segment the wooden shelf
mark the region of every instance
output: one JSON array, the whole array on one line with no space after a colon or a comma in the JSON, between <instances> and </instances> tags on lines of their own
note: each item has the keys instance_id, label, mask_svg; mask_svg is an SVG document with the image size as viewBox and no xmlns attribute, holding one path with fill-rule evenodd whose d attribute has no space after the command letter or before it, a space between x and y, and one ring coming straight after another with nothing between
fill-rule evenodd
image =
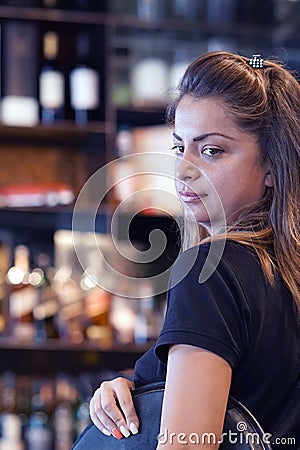
<instances>
[{"instance_id":1,"label":"wooden shelf","mask_svg":"<svg viewBox=\"0 0 300 450\"><path fill-rule=\"evenodd\" d=\"M26 342L8 338L0 338L0 356L5 363L1 365L1 372L9 370L19 374L49 375L61 372L74 373L99 371L103 369L108 369L117 371L129 369L133 367L136 360L142 356L149 348L151 344L145 345L134 345L114 346L107 348L100 348L93 344L89 343L78 344L78 345L66 343L55 339L42 342Z\"/></svg>"},{"instance_id":2,"label":"wooden shelf","mask_svg":"<svg viewBox=\"0 0 300 450\"><path fill-rule=\"evenodd\" d=\"M49 8L6 6L0 6L0 17L4 19L13 19L50 22L98 25L106 25L116 27L131 28L143 30L150 30L154 32L158 30L173 31L186 31L191 32L200 31L204 33L224 34L235 35L254 35L258 37L264 37L273 35L276 31L276 26L265 24L243 23L236 22L209 24L203 19L192 20L188 21L181 18L164 18L161 20L142 20L133 15L121 15L110 13L68 10Z\"/></svg>"},{"instance_id":3,"label":"wooden shelf","mask_svg":"<svg viewBox=\"0 0 300 450\"><path fill-rule=\"evenodd\" d=\"M14 6L0 6L0 17L4 19L13 19L50 22L63 23L70 23L87 24L102 25L106 23L106 14L96 12L67 10L52 8L24 7Z\"/></svg>"},{"instance_id":4,"label":"wooden shelf","mask_svg":"<svg viewBox=\"0 0 300 450\"><path fill-rule=\"evenodd\" d=\"M240 23L236 21L232 22L212 23L208 23L205 19L187 20L180 18L165 18L161 20L142 20L132 15L111 15L109 19L109 23L117 28L131 28L143 30L149 30L154 33L159 30L170 31L195 33L200 31L204 33L212 34L239 35L263 37L271 36L276 32L277 26L266 24Z\"/></svg>"},{"instance_id":5,"label":"wooden shelf","mask_svg":"<svg viewBox=\"0 0 300 450\"><path fill-rule=\"evenodd\" d=\"M17 136L21 136L25 138L29 138L34 140L39 139L54 139L52 138L61 139L76 140L91 134L107 134L112 132L113 128L113 124L106 122L89 122L88 124L81 126L77 125L72 121L64 121L55 123L53 126L43 126L42 124L32 127L0 125L0 131L2 138L16 138Z\"/></svg>"},{"instance_id":6,"label":"wooden shelf","mask_svg":"<svg viewBox=\"0 0 300 450\"><path fill-rule=\"evenodd\" d=\"M71 230L72 228L73 206L63 207L45 208L30 208L18 209L0 208L1 217L0 224L1 228L6 228L23 229L27 227L31 230L37 229L40 230L47 230L64 229ZM98 213L95 219L95 227L97 232L106 233L107 231L107 226L109 215L109 209L105 209L102 213ZM81 230L84 231L91 231L89 230Z\"/></svg>"}]
</instances>

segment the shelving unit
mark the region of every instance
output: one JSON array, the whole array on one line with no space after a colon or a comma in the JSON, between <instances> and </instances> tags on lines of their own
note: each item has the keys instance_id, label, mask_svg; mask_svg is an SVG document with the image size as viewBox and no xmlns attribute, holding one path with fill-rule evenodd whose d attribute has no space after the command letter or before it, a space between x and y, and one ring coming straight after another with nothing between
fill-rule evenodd
<instances>
[{"instance_id":1,"label":"shelving unit","mask_svg":"<svg viewBox=\"0 0 300 450\"><path fill-rule=\"evenodd\" d=\"M117 55L124 55L134 62L132 44L137 45L141 36L149 36L157 45L154 49L154 56L159 49L165 51L166 60L172 61L178 45L186 46L195 55L219 45L248 55L259 52L267 55L288 43L293 65L300 61L300 49L297 43L298 31L290 24L284 33L278 34L278 30L283 30L282 24L241 22L237 20L232 23L208 23L204 18L188 21L181 18L165 18L159 21L142 20L132 15L120 15L107 11L77 11L36 7L6 6L0 5L0 25L13 21L36 23L40 40L44 30L53 29L60 35L65 47L60 56L63 70L68 72L75 62L75 36L81 26L85 27L92 37L93 47L93 60L100 74L100 88L101 102L96 119L81 127L74 123L73 113L67 103L66 120L47 128L40 124L34 127L15 127L0 125L1 144L0 149L0 157L7 161L13 157L25 164L26 151L30 148L30 155L27 166L22 167L24 177L35 181L46 176L50 177L52 181L68 181L77 195L85 182L96 169L104 165L116 157L115 140L118 129L125 124L134 127L153 125L162 125L164 121L164 105L135 106L130 100L127 104L115 105L113 95L117 76L115 72ZM53 245L52 239L55 229L72 229L72 205L52 208L38 208L0 209L0 227L13 233L13 244L18 243L18 235L32 243L48 251ZM63 348L54 343L48 348L42 345L38 348L26 349L18 344L9 345L0 339L0 355L12 354L10 361L17 360L21 351L28 354L32 351L42 357L44 349L51 361L56 348L59 355L68 354L68 365L79 352L82 357L90 350L88 345L79 349ZM137 348L132 351L116 349L110 352L99 353L101 368L105 365L114 367L121 354L124 362L116 364L120 367L131 363L143 351ZM112 205L108 196L97 217L96 231L103 233L108 232ZM138 218L136 231L141 237L142 231L149 230L149 223L156 224L160 222L160 218L144 216ZM46 156L55 152L58 161L51 167ZM14 180L19 172L11 170L9 174L5 174L6 180ZM37 52L41 58L41 41L37 47ZM54 364L60 366L60 356ZM91 350L96 356L96 349Z\"/></svg>"},{"instance_id":2,"label":"shelving unit","mask_svg":"<svg viewBox=\"0 0 300 450\"><path fill-rule=\"evenodd\" d=\"M17 374L26 374L30 373L36 376L54 375L58 372L63 372L71 374L86 372L100 372L107 369L118 372L117 371L132 369L136 360L143 355L150 345L132 345L114 346L107 348L99 348L98 346L90 344L83 344L73 345L54 339L50 341L42 342L30 342L18 341L7 338L1 338L1 357L5 363L1 367L0 374L5 371L11 371Z\"/></svg>"},{"instance_id":3,"label":"shelving unit","mask_svg":"<svg viewBox=\"0 0 300 450\"><path fill-rule=\"evenodd\" d=\"M0 55L0 79L2 84L4 75L3 52L5 45L5 24L13 22L33 24L37 35L35 52L37 75L42 65L42 37L47 30L57 33L61 46L58 53L58 63L67 78L76 61L76 40L79 30L85 29L91 41L91 63L100 74L100 105L92 114L91 120L83 125L76 124L70 102L69 82L66 83L65 118L47 127L40 122L34 126L7 126L0 121L0 186L27 183L67 183L72 189L76 198L93 173L118 157L116 142L120 129L127 127L131 130L165 124L165 106L170 102L169 89L163 91L160 99L152 102L139 103L134 100L131 83L132 70L152 45L152 56L162 60L167 71L183 54L186 63L207 50L220 49L234 51L249 56L254 53L261 53L265 58L273 54L284 59L294 69L300 68L299 16L291 11L287 19L276 20L273 8L286 0L250 0L236 1L241 7L233 19L227 21L225 16L208 20L208 15L186 18L167 15L158 19L140 18L133 10L125 14L113 12L112 4L123 8L127 1L91 0L92 10L73 10L71 6L85 1L61 0L62 8L42 8L43 0L5 0L0 3L1 50ZM85 408L92 388L98 386L102 376L131 369L137 359L147 351L153 340L141 345L119 344L104 345L97 339L84 340L77 344L67 340L54 338L37 341L13 338L6 335L0 337L0 357L2 362L0 370L0 392L8 388L10 394L14 382L16 396L20 393L19 406L24 400L24 386L27 404L36 393L36 384L55 403L54 387L59 385L57 378L66 376L65 395L78 381L79 391L84 391ZM35 256L45 252L54 263L54 237L57 230L72 230L74 203L52 207L0 207L0 251L3 243L12 248L20 244L26 244ZM142 243L147 248L151 231L162 229L168 240L164 254L146 267L149 275L166 270L178 254L180 244L177 222L169 215L154 215L145 204L145 210L139 214L122 213L118 220L118 239L131 239ZM96 233L109 234L116 201L110 190L95 215L94 229ZM88 226L90 214L88 208L82 212L81 231L91 231ZM0 299L3 299L3 275L0 260ZM8 316L8 295L1 301ZM158 296L156 314L165 299ZM290 8L299 8L298 2L287 2ZM211 0L199 0L199 4L206 5ZM128 0L132 7L139 1ZM106 184L106 173L101 181ZM253 17L259 17L259 24ZM49 416L53 418L54 409Z\"/></svg>"}]
</instances>

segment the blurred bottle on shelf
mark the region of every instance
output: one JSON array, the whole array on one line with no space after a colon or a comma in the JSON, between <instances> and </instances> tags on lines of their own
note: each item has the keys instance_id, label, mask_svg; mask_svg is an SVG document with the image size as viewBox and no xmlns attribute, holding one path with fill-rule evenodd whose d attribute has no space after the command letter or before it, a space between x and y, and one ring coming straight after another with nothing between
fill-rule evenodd
<instances>
[{"instance_id":1,"label":"blurred bottle on shelf","mask_svg":"<svg viewBox=\"0 0 300 450\"><path fill-rule=\"evenodd\" d=\"M37 267L33 269L30 275L30 282L38 290L38 297L36 305L34 306L33 313L35 328L35 339L40 341L59 337L58 326L58 297L53 287L53 283L54 269L50 267L50 256L44 253L37 256Z\"/></svg>"},{"instance_id":2,"label":"blurred bottle on shelf","mask_svg":"<svg viewBox=\"0 0 300 450\"><path fill-rule=\"evenodd\" d=\"M55 450L68 450L70 449L74 439L73 431L73 421L72 410L70 404L66 402L61 402L56 406L53 417L54 435L54 446Z\"/></svg>"},{"instance_id":3,"label":"blurred bottle on shelf","mask_svg":"<svg viewBox=\"0 0 300 450\"><path fill-rule=\"evenodd\" d=\"M132 68L130 78L131 82L132 102L135 107L165 106L167 102L169 85L168 78L169 66L161 45L158 47L159 38L152 39L150 36L138 36L135 49L133 49L133 57L135 61Z\"/></svg>"},{"instance_id":4,"label":"blurred bottle on shelf","mask_svg":"<svg viewBox=\"0 0 300 450\"><path fill-rule=\"evenodd\" d=\"M31 413L31 378L29 375L25 375L21 375L15 376L15 391L16 403L15 412L19 417L21 421L22 427L22 436L23 438L28 423L28 419Z\"/></svg>"},{"instance_id":5,"label":"blurred bottle on shelf","mask_svg":"<svg viewBox=\"0 0 300 450\"><path fill-rule=\"evenodd\" d=\"M128 51L127 51L114 55L113 62L115 77L113 81L112 92L112 98L113 102L118 108L123 106L128 107L131 102L131 95L132 97L130 82L130 56Z\"/></svg>"},{"instance_id":6,"label":"blurred bottle on shelf","mask_svg":"<svg viewBox=\"0 0 300 450\"><path fill-rule=\"evenodd\" d=\"M99 106L99 74L97 70L91 66L89 61L90 55L90 50L89 33L85 30L80 30L77 36L77 47L76 52L78 61L75 67L70 71L70 99L71 105L75 112L75 122L79 125L86 125L90 119L89 112L96 110Z\"/></svg>"},{"instance_id":7,"label":"blurred bottle on shelf","mask_svg":"<svg viewBox=\"0 0 300 450\"><path fill-rule=\"evenodd\" d=\"M35 378L32 380L31 391L31 414L29 415L27 424L25 429L24 436L26 444L26 450L52 450L53 432L50 419L54 406L54 392L52 379Z\"/></svg>"},{"instance_id":8,"label":"blurred bottle on shelf","mask_svg":"<svg viewBox=\"0 0 300 450\"><path fill-rule=\"evenodd\" d=\"M47 416L44 412L40 411L41 412L34 412L30 415L27 426L25 434L26 450L52 450L52 434L48 422Z\"/></svg>"},{"instance_id":9,"label":"blurred bottle on shelf","mask_svg":"<svg viewBox=\"0 0 300 450\"><path fill-rule=\"evenodd\" d=\"M111 167L112 171L111 172L113 191L113 201L116 206L122 204L121 206L122 210L128 210L132 209L133 203L133 195L136 189L136 172L134 164L134 158L130 157L134 152L132 131L129 125L123 124L118 130L116 138L116 148L117 158Z\"/></svg>"},{"instance_id":10,"label":"blurred bottle on shelf","mask_svg":"<svg viewBox=\"0 0 300 450\"><path fill-rule=\"evenodd\" d=\"M52 417L54 440L54 450L69 450L76 436L75 425L75 421L76 409L79 403L79 393L74 378L64 374L60 374L56 377L55 384L55 406Z\"/></svg>"},{"instance_id":11,"label":"blurred bottle on shelf","mask_svg":"<svg viewBox=\"0 0 300 450\"><path fill-rule=\"evenodd\" d=\"M22 439L22 425L20 417L14 413L4 413L1 417L1 421L2 435L0 439L0 446L1 450L25 450L24 443Z\"/></svg>"},{"instance_id":12,"label":"blurred bottle on shelf","mask_svg":"<svg viewBox=\"0 0 300 450\"><path fill-rule=\"evenodd\" d=\"M85 294L80 285L82 271L76 260L76 256L72 254L69 254L65 264L58 266L53 279L53 288L57 294L58 302L57 322L58 336L63 341L78 344L83 342L85 333L86 321L84 313L84 300Z\"/></svg>"},{"instance_id":13,"label":"blurred bottle on shelf","mask_svg":"<svg viewBox=\"0 0 300 450\"><path fill-rule=\"evenodd\" d=\"M156 21L164 19L166 15L166 4L165 0L137 0L137 17L142 20L151 21Z\"/></svg>"},{"instance_id":14,"label":"blurred bottle on shelf","mask_svg":"<svg viewBox=\"0 0 300 450\"><path fill-rule=\"evenodd\" d=\"M75 438L80 435L80 434L86 427L90 423L89 404L91 398L94 390L92 386L91 381L89 374L85 373L77 375L77 387L78 395L77 400L74 404L74 410L73 419L75 435Z\"/></svg>"},{"instance_id":15,"label":"blurred bottle on shelf","mask_svg":"<svg viewBox=\"0 0 300 450\"><path fill-rule=\"evenodd\" d=\"M135 326L134 333L134 342L138 344L145 344L150 340L155 338L160 330L157 330L157 316L155 313L155 299L153 293L153 287L150 282L145 281L141 287L140 292L140 297L137 301L137 310Z\"/></svg>"},{"instance_id":16,"label":"blurred bottle on shelf","mask_svg":"<svg viewBox=\"0 0 300 450\"><path fill-rule=\"evenodd\" d=\"M53 125L56 121L64 118L65 90L65 81L63 72L59 69L57 64L58 48L59 42L57 33L48 30L43 37L43 65L39 77L39 100L41 107L41 120L44 125Z\"/></svg>"},{"instance_id":17,"label":"blurred bottle on shelf","mask_svg":"<svg viewBox=\"0 0 300 450\"><path fill-rule=\"evenodd\" d=\"M37 76L37 57L36 52L37 48L36 44L37 40L37 26L34 22L8 21L3 25L2 35L3 57L3 86L1 110L1 120L3 124L14 126L33 126L37 124L39 120L39 105L38 105L36 84Z\"/></svg>"},{"instance_id":18,"label":"blurred bottle on shelf","mask_svg":"<svg viewBox=\"0 0 300 450\"><path fill-rule=\"evenodd\" d=\"M8 292L6 280L7 271L9 270L11 259L11 237L10 233L5 231L1 231L0 234L0 336L5 336L8 332L7 328L8 326Z\"/></svg>"},{"instance_id":19,"label":"blurred bottle on shelf","mask_svg":"<svg viewBox=\"0 0 300 450\"><path fill-rule=\"evenodd\" d=\"M111 298L109 293L100 288L94 287L86 294L85 305L85 315L87 319L87 326L85 332L86 338L91 342L96 342L102 347L109 347L113 342L111 325L109 319L109 315Z\"/></svg>"},{"instance_id":20,"label":"blurred bottle on shelf","mask_svg":"<svg viewBox=\"0 0 300 450\"><path fill-rule=\"evenodd\" d=\"M152 283L145 279L141 284L139 290L139 297L137 298L131 294L137 290L132 291L129 282L128 287L128 297L123 297L117 294L112 294L112 304L110 314L110 320L114 330L115 341L120 344L144 344L155 339L160 331L161 321L160 319L161 313L156 307L156 300L153 293L153 288Z\"/></svg>"},{"instance_id":21,"label":"blurred bottle on shelf","mask_svg":"<svg viewBox=\"0 0 300 450\"><path fill-rule=\"evenodd\" d=\"M16 410L17 401L16 394L16 375L9 371L2 373L1 382L1 392L0 390L1 410L0 421L1 429L0 446L1 450L24 450L24 444L22 440L22 422Z\"/></svg>"},{"instance_id":22,"label":"blurred bottle on shelf","mask_svg":"<svg viewBox=\"0 0 300 450\"><path fill-rule=\"evenodd\" d=\"M4 371L1 375L1 381L0 398L1 414L6 413L11 413L15 412L16 408L16 378L15 374L10 371Z\"/></svg>"},{"instance_id":23,"label":"blurred bottle on shelf","mask_svg":"<svg viewBox=\"0 0 300 450\"><path fill-rule=\"evenodd\" d=\"M14 263L7 273L7 280L9 287L9 304L10 336L22 339L34 339L35 332L34 323L33 311L38 299L37 291L31 283L30 285L30 261L29 248L24 245L17 245L14 250Z\"/></svg>"},{"instance_id":24,"label":"blurred bottle on shelf","mask_svg":"<svg viewBox=\"0 0 300 450\"><path fill-rule=\"evenodd\" d=\"M112 297L110 315L110 321L112 325L114 333L114 339L117 344L132 344L134 341L134 336L137 318L136 309L136 301L128 297L123 297L115 293Z\"/></svg>"},{"instance_id":25,"label":"blurred bottle on shelf","mask_svg":"<svg viewBox=\"0 0 300 450\"><path fill-rule=\"evenodd\" d=\"M86 327L85 334L86 338L97 343L102 347L107 347L113 344L111 325L109 319L109 314L111 302L111 297L110 293L102 288L100 284L101 276L101 267L99 267L99 254L98 250L90 250L88 257L88 265L82 276L80 284L82 289L85 291L84 308L84 313L86 320Z\"/></svg>"},{"instance_id":26,"label":"blurred bottle on shelf","mask_svg":"<svg viewBox=\"0 0 300 450\"><path fill-rule=\"evenodd\" d=\"M185 19L186 20L195 20L203 18L205 5L205 0L172 0L170 4L171 4L171 9L170 13L172 17Z\"/></svg>"},{"instance_id":27,"label":"blurred bottle on shelf","mask_svg":"<svg viewBox=\"0 0 300 450\"><path fill-rule=\"evenodd\" d=\"M108 11L111 12L115 14L136 16L136 0L122 0L124 1L116 0L110 0L108 3L107 8L108 6Z\"/></svg>"}]
</instances>

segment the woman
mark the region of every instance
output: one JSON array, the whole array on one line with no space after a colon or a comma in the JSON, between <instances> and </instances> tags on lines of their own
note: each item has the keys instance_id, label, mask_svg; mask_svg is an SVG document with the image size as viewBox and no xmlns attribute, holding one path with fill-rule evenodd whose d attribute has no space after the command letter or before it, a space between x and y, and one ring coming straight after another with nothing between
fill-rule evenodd
<instances>
[{"instance_id":1,"label":"woman","mask_svg":"<svg viewBox=\"0 0 300 450\"><path fill-rule=\"evenodd\" d=\"M158 442L157 450L183 448L176 437L181 433L203 435L208 432L217 437L214 442L203 442L202 448L218 448L229 394L244 403L258 419L276 449L289 441L291 448L300 448L300 250L300 87L292 74L278 64L255 57L250 59L224 52L212 52L198 58L187 68L179 87L179 96L168 111L168 119L174 126L174 149L177 157L176 176L177 191L185 210L185 246L190 247L179 256L172 270L165 323L156 344L136 364L133 381L120 378L102 383L90 403L91 418L101 431L119 438L138 432L139 422L133 407L130 391L133 387L166 379L166 385L160 430L175 433L171 442ZM226 242L219 262L208 279L201 283L199 277L212 242L220 242L226 238ZM194 443L186 443L185 448L195 448Z\"/></svg>"}]
</instances>

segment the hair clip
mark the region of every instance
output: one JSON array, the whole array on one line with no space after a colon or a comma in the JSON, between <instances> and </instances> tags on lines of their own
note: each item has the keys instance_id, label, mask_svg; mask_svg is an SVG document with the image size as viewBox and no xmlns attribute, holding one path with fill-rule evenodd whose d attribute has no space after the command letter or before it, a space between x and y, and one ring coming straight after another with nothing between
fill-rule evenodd
<instances>
[{"instance_id":1,"label":"hair clip","mask_svg":"<svg viewBox=\"0 0 300 450\"><path fill-rule=\"evenodd\" d=\"M255 54L249 59L248 64L253 68L260 69L264 68L264 59L260 57L262 56L259 54Z\"/></svg>"}]
</instances>

